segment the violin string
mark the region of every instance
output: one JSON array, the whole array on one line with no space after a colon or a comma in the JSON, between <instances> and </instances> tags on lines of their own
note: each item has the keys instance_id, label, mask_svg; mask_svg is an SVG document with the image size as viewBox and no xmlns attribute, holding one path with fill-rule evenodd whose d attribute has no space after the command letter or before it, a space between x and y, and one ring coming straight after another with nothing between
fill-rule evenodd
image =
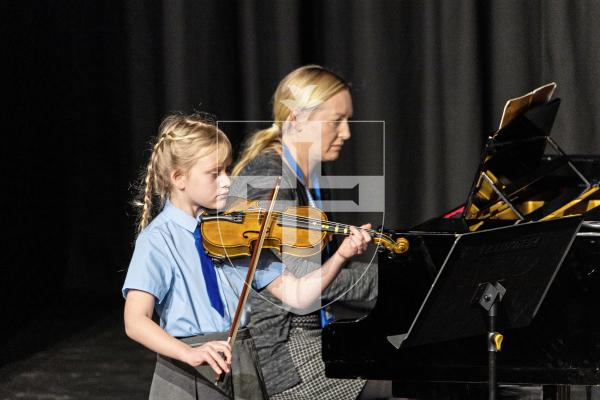
<instances>
[{"instance_id":1,"label":"violin string","mask_svg":"<svg viewBox=\"0 0 600 400\"><path fill-rule=\"evenodd\" d=\"M293 214L282 212L275 211L274 214L282 216L282 222L286 216L285 222L296 222L298 221L307 223L307 224L311 222L321 224L325 223L330 224L334 226L346 228L355 227L354 225L345 224L336 222L307 217L300 216ZM389 237L382 232L372 229L365 229L366 231L375 235L379 235L382 237ZM265 212L265 210L260 208L252 208L246 210L246 212L250 211L257 212L259 215L255 218L260 219L260 213Z\"/></svg>"},{"instance_id":2,"label":"violin string","mask_svg":"<svg viewBox=\"0 0 600 400\"><path fill-rule=\"evenodd\" d=\"M290 222L292 223L297 222L306 223L309 228L311 222L319 225L324 224L329 224L335 227L348 229L354 225L350 225L331 221L317 219L298 216L294 216L293 214L289 214L281 213L282 216L281 221L284 222ZM364 229L368 232L377 235L388 236L374 229ZM337 232L340 233L347 233L348 231L343 232Z\"/></svg>"},{"instance_id":3,"label":"violin string","mask_svg":"<svg viewBox=\"0 0 600 400\"><path fill-rule=\"evenodd\" d=\"M309 222L313 222L320 225L324 223L339 227L349 228L353 226L353 225L344 224L336 222L300 216L293 214L275 211L274 214L279 217L280 223L289 222L295 225L299 222L305 223L307 230L311 228ZM372 229L364 229L371 234L372 238L384 239L393 243L393 239L388 235L383 233L383 232ZM257 211L253 211L258 213L258 215L254 215L249 218L249 216L245 214L245 219L251 219L255 218L257 221L261 218L261 214L265 210L260 209ZM345 229L344 232L334 231L329 229L326 231L344 235L348 233ZM323 231L323 229L319 227L318 231ZM248 209L244 212L247 213Z\"/></svg>"},{"instance_id":4,"label":"violin string","mask_svg":"<svg viewBox=\"0 0 600 400\"><path fill-rule=\"evenodd\" d=\"M339 227L348 228L348 229L354 225L350 225L336 222L307 217L300 216L293 214L282 212L274 212L275 215L281 216L282 222L303 222L307 224L307 225L311 222L321 224L328 224ZM371 229L364 229L368 232L383 237L387 237L389 236L377 230ZM257 220L261 218L260 213L265 211L262 209L247 209L250 211L257 212L259 215L254 216Z\"/></svg>"},{"instance_id":5,"label":"violin string","mask_svg":"<svg viewBox=\"0 0 600 400\"><path fill-rule=\"evenodd\" d=\"M323 224L329 224L335 226L349 228L354 225L349 225L335 222L331 221L323 220L312 218L307 217L297 216L293 214L281 213L277 214L281 216L280 220L284 222L300 222L308 224L312 222L320 225ZM379 234L380 232L370 229L366 229L367 231L372 232ZM259 219L260 217L259 215L254 218Z\"/></svg>"}]
</instances>

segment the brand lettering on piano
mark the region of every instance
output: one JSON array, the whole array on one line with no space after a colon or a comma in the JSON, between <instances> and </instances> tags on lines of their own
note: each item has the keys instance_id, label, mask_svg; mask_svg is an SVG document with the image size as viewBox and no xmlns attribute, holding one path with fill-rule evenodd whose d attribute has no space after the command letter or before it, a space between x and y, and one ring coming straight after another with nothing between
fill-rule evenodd
<instances>
[{"instance_id":1,"label":"brand lettering on piano","mask_svg":"<svg viewBox=\"0 0 600 400\"><path fill-rule=\"evenodd\" d=\"M481 254L488 254L503 253L513 251L518 251L527 249L536 248L541 240L541 236L529 236L521 239L491 244L484 246L481 251Z\"/></svg>"}]
</instances>

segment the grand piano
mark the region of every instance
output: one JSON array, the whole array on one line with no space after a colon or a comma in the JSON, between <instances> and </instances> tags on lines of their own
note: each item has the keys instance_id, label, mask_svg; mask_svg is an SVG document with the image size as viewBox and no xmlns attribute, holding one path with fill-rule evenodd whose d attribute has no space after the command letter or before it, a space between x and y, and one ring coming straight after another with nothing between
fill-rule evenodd
<instances>
[{"instance_id":1,"label":"grand piano","mask_svg":"<svg viewBox=\"0 0 600 400\"><path fill-rule=\"evenodd\" d=\"M600 399L600 310L600 156L567 156L549 136L561 99L549 100L523 108L488 139L471 189L464 204L408 230L388 232L394 236L407 238L411 246L407 253L392 258L384 253L379 255L379 292L375 307L362 319L333 322L323 330L323 353L327 377L393 380L394 395L423 399L485 399L488 376L488 357L485 347L486 336L480 335L398 349L387 338L408 331L457 237L462 234L527 223L579 216L583 221L536 315L528 326L503 332L506 338L497 358L498 384L508 388L538 388L546 399Z\"/></svg>"}]
</instances>

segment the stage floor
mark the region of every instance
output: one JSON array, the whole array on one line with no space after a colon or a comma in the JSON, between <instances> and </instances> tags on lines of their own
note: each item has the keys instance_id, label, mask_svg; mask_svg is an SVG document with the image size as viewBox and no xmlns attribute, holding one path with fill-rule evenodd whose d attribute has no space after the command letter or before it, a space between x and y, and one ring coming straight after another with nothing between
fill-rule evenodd
<instances>
[{"instance_id":1,"label":"stage floor","mask_svg":"<svg viewBox=\"0 0 600 400\"><path fill-rule=\"evenodd\" d=\"M102 317L95 323L77 332L30 356L0 367L0 400L24 399L29 400L97 400L101 399L124 400L147 400L156 356L150 351L135 343L125 335L122 320L122 310L118 308ZM600 400L600 387L586 388L582 386L572 386L570 400ZM509 387L504 387L500 399L505 400L542 400L541 388L526 394L522 392L511 396Z\"/></svg>"},{"instance_id":2,"label":"stage floor","mask_svg":"<svg viewBox=\"0 0 600 400\"><path fill-rule=\"evenodd\" d=\"M3 366L0 370L0 399L63 400L78 399L93 400L100 399L147 400L156 355L130 340L124 333L121 310L115 310L91 326L64 339L48 348L29 357Z\"/></svg>"}]
</instances>

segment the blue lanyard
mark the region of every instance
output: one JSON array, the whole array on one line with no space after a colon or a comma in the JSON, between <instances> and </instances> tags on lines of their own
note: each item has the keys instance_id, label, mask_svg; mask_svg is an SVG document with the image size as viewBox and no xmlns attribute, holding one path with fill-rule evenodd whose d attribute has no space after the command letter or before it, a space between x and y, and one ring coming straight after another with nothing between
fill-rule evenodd
<instances>
[{"instance_id":1,"label":"blue lanyard","mask_svg":"<svg viewBox=\"0 0 600 400\"><path fill-rule=\"evenodd\" d=\"M321 200L322 200L319 182L317 175L313 175L311 180L312 184L313 194L306 185L305 190L310 206L316 208L322 208ZM287 147L288 146L282 145L282 149L283 155L288 164L294 169L297 177L299 179L304 183L306 182L305 177L302 171L296 161ZM329 244L324 248L324 255L328 258L331 252Z\"/></svg>"},{"instance_id":2,"label":"blue lanyard","mask_svg":"<svg viewBox=\"0 0 600 400\"><path fill-rule=\"evenodd\" d=\"M305 189L310 206L317 208L320 208L321 198L321 194L319 182L317 176L313 175L311 181L314 194L314 199L307 185L305 185ZM282 149L283 155L286 161L295 171L296 177L300 179L303 184L307 184L308 182L298 164L285 144L282 144ZM327 309L330 307L326 307L320 309L320 322L321 328L323 328L336 319L334 317ZM325 257L329 257L330 252L329 243L323 248ZM315 204L319 202L319 207Z\"/></svg>"},{"instance_id":3,"label":"blue lanyard","mask_svg":"<svg viewBox=\"0 0 600 400\"><path fill-rule=\"evenodd\" d=\"M307 184L308 182L298 164L285 144L282 144L282 150L283 154L286 161L295 171L296 176L300 179L303 184ZM314 197L311 193L307 185L305 187L309 202L312 207L319 208L315 203L320 203L321 199L321 195L319 181L317 176L313 175L311 181L311 185L314 193Z\"/></svg>"}]
</instances>

